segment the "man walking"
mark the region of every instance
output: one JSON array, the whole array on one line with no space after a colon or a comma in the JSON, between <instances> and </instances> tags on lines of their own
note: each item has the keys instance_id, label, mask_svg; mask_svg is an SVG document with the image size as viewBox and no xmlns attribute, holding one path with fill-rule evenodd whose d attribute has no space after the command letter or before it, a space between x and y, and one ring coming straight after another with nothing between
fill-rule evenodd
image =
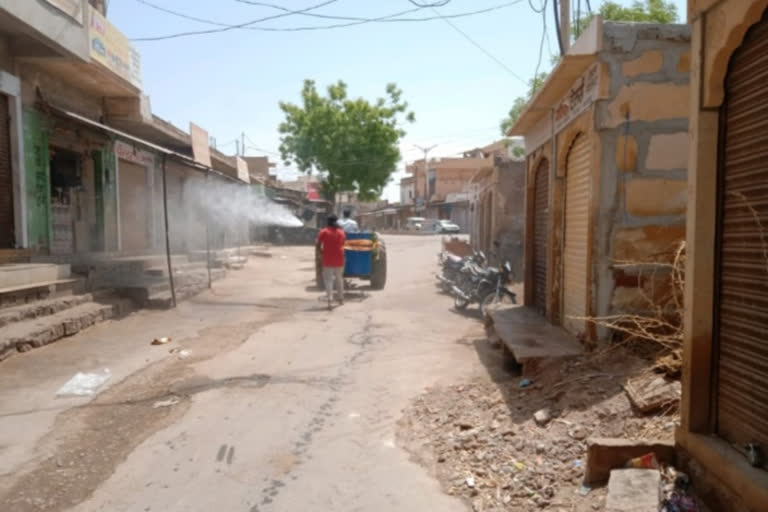
<instances>
[{"instance_id":1,"label":"man walking","mask_svg":"<svg viewBox=\"0 0 768 512\"><path fill-rule=\"evenodd\" d=\"M321 230L318 236L317 243L317 249L321 251L322 259L322 270L323 278L328 304L328 309L332 310L333 289L334 281L336 281L338 292L338 300L341 305L344 301L344 284L343 280L344 266L344 248L346 237L344 230L338 226L338 219L336 215L329 215L327 223L327 227Z\"/></svg>"}]
</instances>

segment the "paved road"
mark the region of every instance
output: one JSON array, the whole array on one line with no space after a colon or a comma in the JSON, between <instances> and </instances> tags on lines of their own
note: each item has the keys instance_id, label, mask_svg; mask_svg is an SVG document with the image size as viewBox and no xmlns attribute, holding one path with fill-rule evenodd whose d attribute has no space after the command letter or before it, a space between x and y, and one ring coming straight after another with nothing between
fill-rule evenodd
<instances>
[{"instance_id":1,"label":"paved road","mask_svg":"<svg viewBox=\"0 0 768 512\"><path fill-rule=\"evenodd\" d=\"M335 511L464 511L466 505L442 493L437 482L399 447L394 433L401 409L428 386L457 381L479 369L475 352L462 341L480 332L477 320L450 312L451 300L435 291L433 274L440 239L428 237L388 237L390 277L385 291L352 290L345 306L328 313L314 288L310 248L275 248L271 259L252 258L246 269L235 273L175 311L143 313L87 331L69 340L10 359L0 366L0 425L0 459L0 510L27 511L47 510L100 511L231 511L254 512L314 510ZM52 393L76 370L110 365L114 375L110 386L91 401L54 402ZM163 347L149 346L148 341L161 334L172 334L176 341ZM185 348L191 355L183 359L173 348Z\"/></svg>"}]
</instances>

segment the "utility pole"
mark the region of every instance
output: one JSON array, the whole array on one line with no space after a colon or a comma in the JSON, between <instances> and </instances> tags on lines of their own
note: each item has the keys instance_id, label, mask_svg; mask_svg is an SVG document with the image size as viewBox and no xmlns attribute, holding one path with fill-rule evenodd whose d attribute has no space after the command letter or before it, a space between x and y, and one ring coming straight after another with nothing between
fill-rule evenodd
<instances>
[{"instance_id":1,"label":"utility pole","mask_svg":"<svg viewBox=\"0 0 768 512\"><path fill-rule=\"evenodd\" d=\"M245 150L246 146L245 145L245 134L243 131L241 134L241 148L242 152L241 156L245 156L246 151Z\"/></svg>"},{"instance_id":2,"label":"utility pole","mask_svg":"<svg viewBox=\"0 0 768 512\"><path fill-rule=\"evenodd\" d=\"M570 12L571 14L570 5L570 0L560 0L560 27L561 39L563 46L563 51L567 54L570 47Z\"/></svg>"},{"instance_id":3,"label":"utility pole","mask_svg":"<svg viewBox=\"0 0 768 512\"><path fill-rule=\"evenodd\" d=\"M235 139L236 147L236 155L239 156L240 154L240 140Z\"/></svg>"},{"instance_id":4,"label":"utility pole","mask_svg":"<svg viewBox=\"0 0 768 512\"><path fill-rule=\"evenodd\" d=\"M424 192L425 204L428 200L428 167L427 169L428 161L428 153L437 146L436 144L428 147L422 147L414 144L414 147L424 152L424 168L425 184L425 188Z\"/></svg>"}]
</instances>

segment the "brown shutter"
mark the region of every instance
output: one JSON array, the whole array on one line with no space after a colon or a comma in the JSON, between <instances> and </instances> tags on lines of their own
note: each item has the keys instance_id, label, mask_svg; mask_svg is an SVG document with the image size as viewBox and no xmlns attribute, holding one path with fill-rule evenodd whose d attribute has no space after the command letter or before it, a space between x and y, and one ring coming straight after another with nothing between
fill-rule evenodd
<instances>
[{"instance_id":1,"label":"brown shutter","mask_svg":"<svg viewBox=\"0 0 768 512\"><path fill-rule=\"evenodd\" d=\"M16 242L14 234L15 230L14 221L13 188L13 184L11 168L10 147L9 114L7 97L0 93L0 248L12 248Z\"/></svg>"},{"instance_id":2,"label":"brown shutter","mask_svg":"<svg viewBox=\"0 0 768 512\"><path fill-rule=\"evenodd\" d=\"M148 230L149 214L149 200L150 192L147 182L147 172L145 167L123 160L119 160L119 190L120 228L122 251L139 253L149 248L149 234Z\"/></svg>"},{"instance_id":3,"label":"brown shutter","mask_svg":"<svg viewBox=\"0 0 768 512\"><path fill-rule=\"evenodd\" d=\"M536 309L542 313L546 313L547 251L547 239L549 212L548 207L549 185L549 163L545 158L539 164L534 173L534 203L533 207L534 223L534 230L533 239L534 243L533 258L533 303Z\"/></svg>"},{"instance_id":4,"label":"brown shutter","mask_svg":"<svg viewBox=\"0 0 768 512\"><path fill-rule=\"evenodd\" d=\"M743 451L745 443L758 442L768 452L768 297L768 86L768 24L764 19L750 30L741 46L734 54L726 83L726 96L721 115L720 204L718 222L718 240L716 285L717 297L715 316L717 363L717 433Z\"/></svg>"},{"instance_id":5,"label":"brown shutter","mask_svg":"<svg viewBox=\"0 0 768 512\"><path fill-rule=\"evenodd\" d=\"M581 134L576 137L567 156L566 165L565 229L563 263L563 324L566 329L575 334L583 333L585 324L583 320L574 320L568 317L582 317L586 316L587 284L587 252L590 182L589 151L589 140L586 135Z\"/></svg>"}]
</instances>

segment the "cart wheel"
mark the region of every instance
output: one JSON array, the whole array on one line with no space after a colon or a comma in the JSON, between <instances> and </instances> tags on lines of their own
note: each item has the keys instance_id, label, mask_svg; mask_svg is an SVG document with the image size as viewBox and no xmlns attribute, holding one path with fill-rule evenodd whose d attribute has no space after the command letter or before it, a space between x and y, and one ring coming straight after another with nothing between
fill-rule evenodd
<instances>
[{"instance_id":1,"label":"cart wheel","mask_svg":"<svg viewBox=\"0 0 768 512\"><path fill-rule=\"evenodd\" d=\"M387 270L386 251L380 248L378 255L374 256L373 255L371 281L371 287L375 290L381 290L385 287L387 275Z\"/></svg>"},{"instance_id":2,"label":"cart wheel","mask_svg":"<svg viewBox=\"0 0 768 512\"><path fill-rule=\"evenodd\" d=\"M322 273L322 269L321 256L319 252L320 251L316 251L315 260L315 273L316 285L319 290L324 290L324 283Z\"/></svg>"}]
</instances>

